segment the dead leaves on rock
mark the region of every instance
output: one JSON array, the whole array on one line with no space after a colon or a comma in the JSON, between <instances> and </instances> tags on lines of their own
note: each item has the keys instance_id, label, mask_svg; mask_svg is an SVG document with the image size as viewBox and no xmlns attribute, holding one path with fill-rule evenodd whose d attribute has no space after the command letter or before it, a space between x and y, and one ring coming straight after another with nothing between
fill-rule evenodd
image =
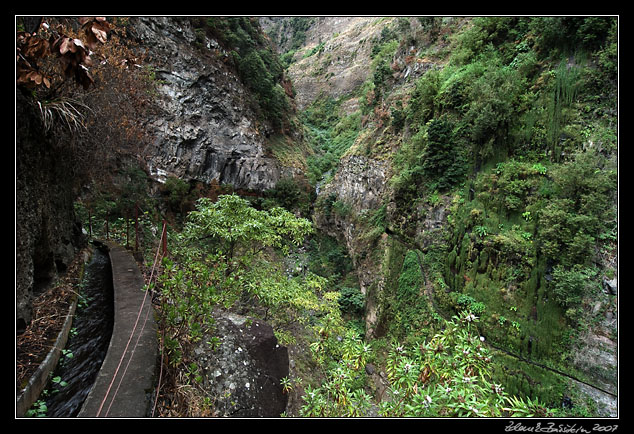
<instances>
[{"instance_id":1,"label":"dead leaves on rock","mask_svg":"<svg viewBox=\"0 0 634 434\"><path fill-rule=\"evenodd\" d=\"M50 45L46 40L34 37L25 32L19 32L17 36L17 45L18 49L17 62L17 83L29 87L33 87L43 83L47 88L51 87L49 78L40 73L36 61L41 58L49 54Z\"/></svg>"},{"instance_id":2,"label":"dead leaves on rock","mask_svg":"<svg viewBox=\"0 0 634 434\"><path fill-rule=\"evenodd\" d=\"M110 30L110 27L105 17L83 17L78 19L84 31L86 39L86 43L89 49L93 50L97 44L97 42L106 43L107 41L107 36Z\"/></svg>"},{"instance_id":3,"label":"dead leaves on rock","mask_svg":"<svg viewBox=\"0 0 634 434\"><path fill-rule=\"evenodd\" d=\"M90 54L98 43L106 43L110 27L105 17L79 17L80 29L83 33L83 39L75 38L62 34L51 35L48 40L41 37L37 33L18 32L16 40L17 52L17 63L16 72L18 85L23 85L30 89L42 84L50 89L52 79L39 69L39 61L50 55L55 55L60 60L64 76L68 78L73 77L77 83L82 85L86 90L94 81L89 69L93 64Z\"/></svg>"}]
</instances>

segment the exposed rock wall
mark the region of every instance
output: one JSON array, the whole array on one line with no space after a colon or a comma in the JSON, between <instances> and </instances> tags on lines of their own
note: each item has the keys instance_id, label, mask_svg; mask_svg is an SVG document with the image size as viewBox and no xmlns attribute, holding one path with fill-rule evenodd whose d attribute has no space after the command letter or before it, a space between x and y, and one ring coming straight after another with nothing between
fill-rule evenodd
<instances>
[{"instance_id":1,"label":"exposed rock wall","mask_svg":"<svg viewBox=\"0 0 634 434\"><path fill-rule=\"evenodd\" d=\"M372 335L376 328L379 315L375 296L382 291L385 283L381 267L381 258L369 251L370 246L364 236L366 229L358 220L359 216L376 211L389 195L388 181L390 167L386 161L375 160L361 155L351 154L343 158L332 181L323 187L320 193L320 197L332 198L350 208L349 212L341 214L336 212L327 214L317 211L315 215L315 224L321 230L343 242L350 253L360 286L360 290L366 297L366 329L368 335ZM386 240L384 236L374 248L378 252L384 252Z\"/></svg>"},{"instance_id":2,"label":"exposed rock wall","mask_svg":"<svg viewBox=\"0 0 634 434\"><path fill-rule=\"evenodd\" d=\"M75 217L73 205L73 178L72 158L69 159L68 150L58 144L44 132L35 107L17 90L16 95L16 194L15 202L16 228L16 325L18 333L31 321L32 311L32 300L35 293L50 284L59 272L63 272L74 257L78 247L82 244L81 228Z\"/></svg>"},{"instance_id":3,"label":"exposed rock wall","mask_svg":"<svg viewBox=\"0 0 634 434\"><path fill-rule=\"evenodd\" d=\"M284 170L276 159L267 154L265 147L267 136L272 133L272 129L258 120L255 113L249 107L247 91L235 73L225 63L229 56L215 40L206 38L202 42L188 20L171 17L139 17L130 22L133 32L147 53L157 81L158 103L162 113L150 121L148 127L155 140L146 153L151 174L161 182L170 174L183 179L193 179L204 182L216 181L220 184L230 184L236 188L263 190L274 187Z\"/></svg>"},{"instance_id":4,"label":"exposed rock wall","mask_svg":"<svg viewBox=\"0 0 634 434\"><path fill-rule=\"evenodd\" d=\"M371 60L372 39L378 37L388 18L366 17L317 17L313 26L306 33L306 42L304 48L295 55L297 61L289 67L289 76L297 93L296 101L299 109L304 109L322 94L337 98L353 93L363 84L371 72L369 67ZM347 112L356 109L356 99L351 99L346 106ZM323 48L313 55L306 54L320 45L323 44Z\"/></svg>"}]
</instances>

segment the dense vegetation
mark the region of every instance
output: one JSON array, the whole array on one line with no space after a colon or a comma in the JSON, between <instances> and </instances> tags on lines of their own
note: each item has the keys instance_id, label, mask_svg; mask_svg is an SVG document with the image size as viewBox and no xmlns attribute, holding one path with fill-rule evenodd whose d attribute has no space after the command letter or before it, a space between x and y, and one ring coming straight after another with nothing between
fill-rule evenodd
<instances>
[{"instance_id":1,"label":"dense vegetation","mask_svg":"<svg viewBox=\"0 0 634 434\"><path fill-rule=\"evenodd\" d=\"M192 344L213 328L214 309L233 309L271 322L280 343L305 350L294 377L283 379L284 390L301 396L300 416L593 416L593 406L578 399L571 408L561 408L566 393L563 380L548 367L586 380L587 373L574 371L571 360L581 334L599 320L586 314L598 299L612 309L616 301L603 299L602 281L614 277L617 236L617 22L611 17L483 17L465 20L422 17L389 21L373 44L369 78L354 94L339 98L323 95L299 115L310 150L306 158L311 187L330 182L343 156L355 153L390 162L389 194L378 209L360 215L349 205L333 196L316 199L293 179L283 179L272 191L240 197L228 186L213 190L171 177L154 198L147 195L149 181L143 172L129 166L121 170L116 190L77 203L77 213L95 236L104 230L130 244L130 231L140 220L141 236L150 246L166 214L170 218L169 255L163 259L159 278L151 287L157 296L162 345L169 361L168 382L161 403L179 402L197 410L213 405L199 388L198 366L191 363ZM292 89L286 75L311 20L294 18L288 51L279 58L271 49L254 18L194 18L199 33L213 35L231 54L232 63L251 92L260 113L280 131L290 125ZM386 280L381 298L381 334L365 336L365 303L352 262L351 255L376 257L376 273ZM351 220L363 228L367 252L347 252L340 242L319 232L309 219L312 211ZM435 64L410 82L399 81L394 73L399 62L416 62L412 53ZM424 210L446 207L446 225L431 234L422 234L416 223L426 218ZM380 390L368 366L377 366L386 373L387 384ZM359 98L359 109L342 115L340 107L348 98ZM497 349L538 362L541 367L523 364ZM378 239L386 233L393 235L378 253ZM146 261L153 260L148 247Z\"/></svg>"},{"instance_id":2,"label":"dense vegetation","mask_svg":"<svg viewBox=\"0 0 634 434\"><path fill-rule=\"evenodd\" d=\"M356 153L383 160L391 143L397 144L397 153L386 156L393 162L392 195L393 211L386 213L387 202L368 220L334 197L321 201L321 213L330 214L335 205L346 210L348 220L364 226L370 239L388 228L411 241L407 246L393 242L384 254L388 288L381 297L386 337L405 341L428 341L434 334L435 320L466 309L477 315L487 344L586 380L588 373L576 371L571 362L582 334L600 320L588 311L597 302L614 306L603 294L603 280L614 278L617 234L616 87L617 59L616 20L603 17L575 18L481 17L467 23L428 17L419 19L425 33L410 27L406 19L393 20L373 43L371 76L355 95L319 99L303 113L317 152L311 163L314 179L333 173L343 154ZM498 354L494 375L512 394L537 397L556 407L565 393L562 378L544 369ZM434 208L449 202L448 224L440 232L420 235L415 222L425 218L420 206ZM417 57L436 63L407 88L396 79L400 61L414 63L411 46L418 48ZM362 98L359 111L338 117L338 107L348 98ZM433 296L429 301L422 294L431 285ZM580 401L572 412L587 413ZM410 249L427 243L426 253ZM605 375L615 381L615 366ZM529 378L518 375L519 369L530 372Z\"/></svg>"}]
</instances>

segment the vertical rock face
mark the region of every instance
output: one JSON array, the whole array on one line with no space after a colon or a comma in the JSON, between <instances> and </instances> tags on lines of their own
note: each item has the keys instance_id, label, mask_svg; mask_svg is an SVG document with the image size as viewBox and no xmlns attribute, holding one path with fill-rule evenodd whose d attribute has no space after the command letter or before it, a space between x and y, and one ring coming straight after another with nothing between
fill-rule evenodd
<instances>
[{"instance_id":1,"label":"vertical rock face","mask_svg":"<svg viewBox=\"0 0 634 434\"><path fill-rule=\"evenodd\" d=\"M248 93L234 72L225 65L229 55L212 39L199 40L189 20L165 17L140 17L131 21L133 31L142 46L148 50L149 61L155 74L159 96L158 103L162 113L148 123L154 142L146 152L151 173L161 182L169 174L185 179L194 179L205 182L214 180L220 184L230 184L237 188L261 190L273 187L280 177L283 171L276 159L266 154L264 147L267 135L271 134L270 127L259 122L254 112L249 108Z\"/></svg>"},{"instance_id":2,"label":"vertical rock face","mask_svg":"<svg viewBox=\"0 0 634 434\"><path fill-rule=\"evenodd\" d=\"M73 176L72 163L63 146L56 145L44 132L34 108L19 90L16 94L16 271L16 328L19 333L31 320L33 294L52 281L58 272L63 272L74 257L76 251L82 240L81 229L76 220L73 209Z\"/></svg>"},{"instance_id":3,"label":"vertical rock face","mask_svg":"<svg viewBox=\"0 0 634 434\"><path fill-rule=\"evenodd\" d=\"M389 194L388 183L390 167L387 162L373 159L360 155L348 155L343 158L332 181L323 187L319 194L322 197L331 198L349 207L350 212L344 214L333 212L328 215L317 212L315 216L315 223L321 230L343 241L351 255L356 270L361 292L366 295L366 329L368 336L372 335L377 325L378 306L374 303L375 297L369 297L370 293L380 292L384 284L382 274L379 269L381 265L374 262L373 255L367 255L368 246L363 236L363 228L356 221L358 216L377 210ZM383 250L385 240L381 239L378 249Z\"/></svg>"},{"instance_id":4,"label":"vertical rock face","mask_svg":"<svg viewBox=\"0 0 634 434\"><path fill-rule=\"evenodd\" d=\"M322 188L319 193L319 197L330 197L350 207L352 215L359 215L365 212L376 210L381 204L388 192L388 186L389 166L387 162L375 160L359 155L350 155L344 157L341 161L333 180ZM345 216L335 214L328 216L318 213L315 217L317 226L331 235L343 238L349 251L355 251L355 244L359 235L355 229L355 225Z\"/></svg>"},{"instance_id":5,"label":"vertical rock face","mask_svg":"<svg viewBox=\"0 0 634 434\"><path fill-rule=\"evenodd\" d=\"M387 191L387 185L389 165L388 162L376 160L359 155L351 155L343 158L339 168L334 178L334 182L324 189L324 193L333 192L341 199L353 206L358 213L367 210L375 210L381 205L383 198Z\"/></svg>"}]
</instances>

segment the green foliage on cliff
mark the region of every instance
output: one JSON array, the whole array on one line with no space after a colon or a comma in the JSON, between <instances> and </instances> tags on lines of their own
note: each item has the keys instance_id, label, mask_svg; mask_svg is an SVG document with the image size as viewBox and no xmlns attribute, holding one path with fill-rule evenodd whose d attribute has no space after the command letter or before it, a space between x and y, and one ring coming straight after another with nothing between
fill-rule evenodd
<instances>
[{"instance_id":1,"label":"green foliage on cliff","mask_svg":"<svg viewBox=\"0 0 634 434\"><path fill-rule=\"evenodd\" d=\"M480 17L453 28L450 37L423 39L429 55L434 45L448 44L448 51L436 50L439 61L411 83L406 99L390 100L396 89L387 89L380 98L392 107L395 128L373 134L392 144L391 210L387 225L422 241L428 239L418 222L426 217L423 205L439 194L452 200L446 224L434 239L438 251L425 260L425 270L434 270L433 289L436 312L459 311L467 306L480 312L482 331L495 346L584 378L588 375L571 364L577 336L593 322L588 307L600 300L602 276L612 276L613 270L604 268L616 253L617 230L616 99L616 20L612 17ZM379 320L389 335L408 340L425 329L418 322L429 301L423 295L402 305L397 304L408 268L388 259L385 288L380 300L383 316ZM508 382L513 392L542 399L555 406L563 393L560 381L546 370L534 370L542 389L529 381L513 381L511 372L495 368L496 381ZM377 62L373 84L385 86ZM384 257L406 258L405 251L396 254L390 246ZM376 56L388 45L376 46ZM396 54L391 60L395 66L400 60ZM429 28L439 23L421 23ZM415 37L408 46L416 46Z\"/></svg>"},{"instance_id":2,"label":"green foliage on cliff","mask_svg":"<svg viewBox=\"0 0 634 434\"><path fill-rule=\"evenodd\" d=\"M315 153L308 157L309 179L313 185L322 179L323 175L330 172L332 175L344 153L353 145L361 129L361 116L359 110L345 116L340 116L339 112L342 101L329 97L324 96L316 100L300 115L306 132L306 137Z\"/></svg>"},{"instance_id":3,"label":"green foliage on cliff","mask_svg":"<svg viewBox=\"0 0 634 434\"><path fill-rule=\"evenodd\" d=\"M288 124L290 115L290 106L287 93L284 87L284 67L279 57L272 49L260 27L257 19L246 17L214 17L202 18L194 19L194 25L204 32L209 32L232 54L232 58L241 79L254 94L254 104L260 107L262 116L271 121L278 131Z\"/></svg>"}]
</instances>

